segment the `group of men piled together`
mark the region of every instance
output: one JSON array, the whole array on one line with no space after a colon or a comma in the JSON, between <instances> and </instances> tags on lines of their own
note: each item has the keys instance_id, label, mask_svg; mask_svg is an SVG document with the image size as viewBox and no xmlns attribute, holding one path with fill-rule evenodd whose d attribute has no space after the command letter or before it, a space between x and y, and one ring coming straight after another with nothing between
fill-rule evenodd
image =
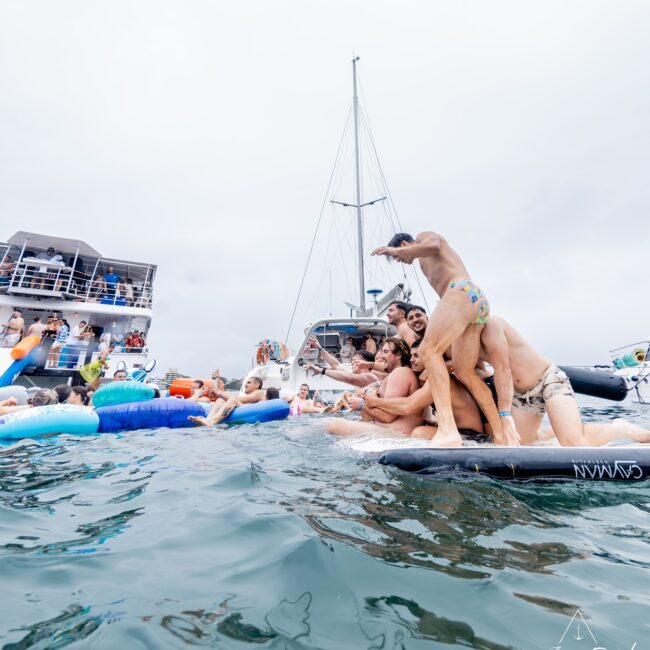
<instances>
[{"instance_id":1,"label":"group of men piled together","mask_svg":"<svg viewBox=\"0 0 650 650\"><path fill-rule=\"evenodd\" d=\"M218 424L237 406L281 397L290 402L293 412L313 413L357 411L361 419L338 418L327 421L327 431L340 435L368 434L403 435L429 439L434 447L457 447L469 438L508 446L527 445L556 437L562 446L598 446L622 437L650 443L650 432L620 418L607 423L583 423L574 391L566 374L547 358L537 352L506 320L491 314L488 299L472 279L459 256L443 237L433 232L423 232L415 238L405 233L397 233L387 245L372 252L410 265L418 258L422 272L441 299L429 317L423 307L397 301L388 306L387 318L398 334L382 342L375 354L366 348L351 350L351 366L324 349L315 336L309 340L308 347L317 349L322 365L306 363L305 370L354 386L355 391L346 391L334 405L325 405L315 396L309 399L309 385L303 384L295 395L280 395L276 388L263 389L260 377L248 377L242 395L219 391L218 398L207 417L190 418L198 425ZM542 427L544 415L548 415L550 426Z\"/></svg>"},{"instance_id":2,"label":"group of men piled together","mask_svg":"<svg viewBox=\"0 0 650 650\"><path fill-rule=\"evenodd\" d=\"M491 315L487 297L472 280L460 257L442 236L426 231L415 238L405 233L396 234L387 245L372 252L408 264L418 259L423 273L441 299L429 318L422 307L393 302L387 313L389 321L396 327L398 335L386 341L373 362L356 358L353 362L353 372L342 375L335 369L312 369L353 384L359 388L353 399L346 401L361 412L361 421L333 420L327 426L329 432L345 435L375 431L385 435L387 431L431 439L431 447L452 447L462 445L463 437L487 435L494 443L505 445L529 444L555 436L564 446L597 446L618 438L627 437L639 442L650 442L650 432L621 419L606 423L583 423L573 389L565 373L538 352L504 319ZM550 427L542 428L544 414L549 417Z\"/></svg>"}]
</instances>

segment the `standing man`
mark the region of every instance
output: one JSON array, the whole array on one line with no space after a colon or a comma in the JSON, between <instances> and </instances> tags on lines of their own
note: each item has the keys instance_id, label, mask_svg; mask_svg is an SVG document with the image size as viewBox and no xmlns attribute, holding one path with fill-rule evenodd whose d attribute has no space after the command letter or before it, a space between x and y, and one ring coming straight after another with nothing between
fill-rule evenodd
<instances>
[{"instance_id":1,"label":"standing man","mask_svg":"<svg viewBox=\"0 0 650 650\"><path fill-rule=\"evenodd\" d=\"M46 325L41 321L41 317L35 317L33 323L27 328L26 336L37 336L40 338L42 338L44 330L46 329Z\"/></svg>"},{"instance_id":2,"label":"standing man","mask_svg":"<svg viewBox=\"0 0 650 650\"><path fill-rule=\"evenodd\" d=\"M103 278L108 296L112 298L116 298L116 291L119 280L119 277L115 274L113 266L109 266L106 273Z\"/></svg>"},{"instance_id":3,"label":"standing man","mask_svg":"<svg viewBox=\"0 0 650 650\"><path fill-rule=\"evenodd\" d=\"M356 351L356 348L354 344L354 340L352 337L348 337L345 344L341 346L340 353L341 363L351 363L353 357Z\"/></svg>"},{"instance_id":4,"label":"standing man","mask_svg":"<svg viewBox=\"0 0 650 650\"><path fill-rule=\"evenodd\" d=\"M4 326L4 330L2 342L2 347L9 347L13 348L19 341L24 331L24 320L22 317L22 311L19 309L14 309L12 316Z\"/></svg>"},{"instance_id":5,"label":"standing man","mask_svg":"<svg viewBox=\"0 0 650 650\"><path fill-rule=\"evenodd\" d=\"M438 417L439 430L431 444L437 447L457 446L462 440L453 416L450 392L450 381L443 354L451 345L453 362L456 376L465 384L485 415L492 428L494 440L497 444L518 445L519 441L516 435L505 435L498 412L490 391L476 371L476 367L479 357L481 332L489 316L489 303L482 291L471 279L467 270L458 254L441 235L431 232L422 232L415 239L408 233L398 233L391 239L388 246L376 249L372 255L382 255L410 265L417 258L423 273L440 298L439 302L431 315L420 349L420 355L424 363Z\"/></svg>"},{"instance_id":6,"label":"standing man","mask_svg":"<svg viewBox=\"0 0 650 650\"><path fill-rule=\"evenodd\" d=\"M397 336L407 342L410 347L417 338L413 331L409 328L407 321L407 314L410 307L408 304L400 301L395 301L390 304L386 313L386 317L390 324L394 326L397 330Z\"/></svg>"}]
</instances>

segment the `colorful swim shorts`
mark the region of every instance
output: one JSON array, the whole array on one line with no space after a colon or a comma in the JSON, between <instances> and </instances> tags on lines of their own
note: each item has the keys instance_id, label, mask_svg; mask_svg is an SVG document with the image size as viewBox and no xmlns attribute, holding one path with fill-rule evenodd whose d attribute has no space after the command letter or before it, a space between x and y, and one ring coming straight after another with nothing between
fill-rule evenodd
<instances>
[{"instance_id":1,"label":"colorful swim shorts","mask_svg":"<svg viewBox=\"0 0 650 650\"><path fill-rule=\"evenodd\" d=\"M542 416L546 411L545 401L557 395L571 397L575 396L573 389L567 376L561 369L554 365L550 365L545 371L535 386L524 392L515 392L513 397L512 406L527 411L536 415Z\"/></svg>"},{"instance_id":2,"label":"colorful swim shorts","mask_svg":"<svg viewBox=\"0 0 650 650\"><path fill-rule=\"evenodd\" d=\"M476 319L471 323L482 325L488 321L490 312L489 307L489 303L486 297L481 290L475 283L468 279L462 279L464 280L452 281L447 288L452 289L456 288L464 291L470 299L475 309Z\"/></svg>"}]
</instances>

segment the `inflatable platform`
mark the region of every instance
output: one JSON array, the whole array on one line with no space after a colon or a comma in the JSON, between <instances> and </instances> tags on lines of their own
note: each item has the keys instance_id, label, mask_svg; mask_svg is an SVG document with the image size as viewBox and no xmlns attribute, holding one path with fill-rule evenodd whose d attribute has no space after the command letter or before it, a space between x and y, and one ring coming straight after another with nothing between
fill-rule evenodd
<instances>
[{"instance_id":1,"label":"inflatable platform","mask_svg":"<svg viewBox=\"0 0 650 650\"><path fill-rule=\"evenodd\" d=\"M393 466L403 470L425 476L440 476L455 472L485 475L496 479L545 480L571 480L590 481L609 480L638 482L650 479L650 445L626 446L607 446L595 448L573 447L497 447L488 445L450 449L394 449L383 453L378 459L381 464Z\"/></svg>"}]
</instances>

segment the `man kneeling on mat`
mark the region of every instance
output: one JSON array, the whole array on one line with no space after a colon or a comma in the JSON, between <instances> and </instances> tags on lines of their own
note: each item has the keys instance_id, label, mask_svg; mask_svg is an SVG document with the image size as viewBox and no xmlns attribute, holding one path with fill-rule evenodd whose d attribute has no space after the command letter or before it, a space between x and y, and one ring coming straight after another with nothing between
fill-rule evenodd
<instances>
[{"instance_id":1,"label":"man kneeling on mat","mask_svg":"<svg viewBox=\"0 0 650 650\"><path fill-rule=\"evenodd\" d=\"M418 413L398 416L379 409L371 408L365 403L360 411L363 422L344 419L329 421L326 426L327 432L342 435L352 435L370 433L379 433L384 436L388 435L403 434L410 435L415 428L422 424L422 410ZM419 388L417 377L410 367L410 352L407 343L400 338L394 337L387 340L382 349L382 355L385 361L388 375L381 383L377 391L379 395L387 397L407 397Z\"/></svg>"},{"instance_id":2,"label":"man kneeling on mat","mask_svg":"<svg viewBox=\"0 0 650 650\"><path fill-rule=\"evenodd\" d=\"M494 369L494 383L497 395L499 413L502 418L512 420L521 438L522 444L530 445L540 440L556 436L562 446L599 446L620 438L627 438L642 443L650 443L650 431L621 419L605 423L583 423L577 401L567 375L547 358L538 353L513 327L502 318L493 317L486 325L482 332L480 358L490 363ZM544 413L548 413L551 428L540 429Z\"/></svg>"},{"instance_id":3,"label":"man kneeling on mat","mask_svg":"<svg viewBox=\"0 0 650 650\"><path fill-rule=\"evenodd\" d=\"M206 417L194 416L189 416L188 419L195 424L201 426L214 425L219 423L230 415L233 409L239 406L247 404L253 404L266 399L266 392L262 388L262 379L253 376L247 379L244 386L244 395L228 392L218 391L219 399L213 404L209 413Z\"/></svg>"}]
</instances>

